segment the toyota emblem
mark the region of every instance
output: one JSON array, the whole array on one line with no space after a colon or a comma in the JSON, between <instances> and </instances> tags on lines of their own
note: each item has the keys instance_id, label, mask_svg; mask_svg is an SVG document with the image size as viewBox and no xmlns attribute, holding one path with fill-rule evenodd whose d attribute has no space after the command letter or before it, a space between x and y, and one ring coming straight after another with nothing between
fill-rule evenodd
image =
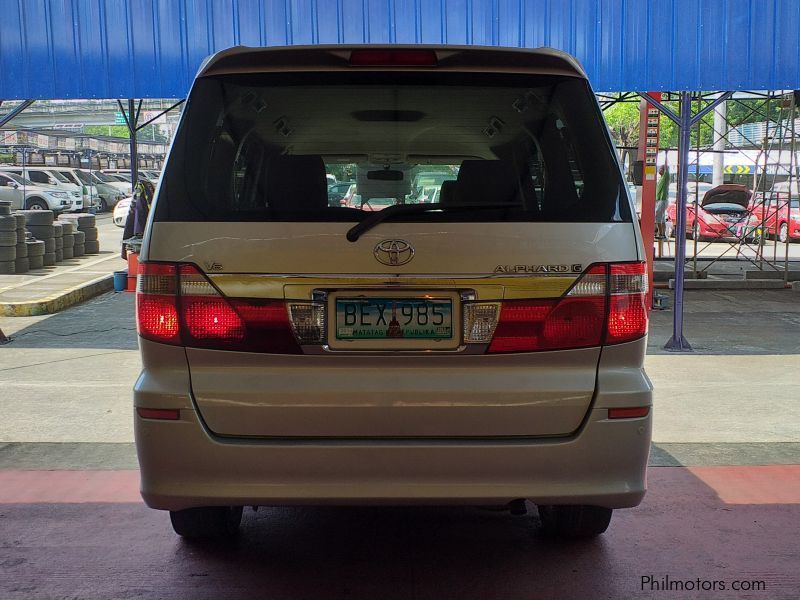
<instances>
[{"instance_id":1,"label":"toyota emblem","mask_svg":"<svg viewBox=\"0 0 800 600\"><path fill-rule=\"evenodd\" d=\"M415 252L413 247L405 240L384 240L377 244L374 249L374 255L376 259L384 265L393 266L400 266L406 264L412 260Z\"/></svg>"}]
</instances>

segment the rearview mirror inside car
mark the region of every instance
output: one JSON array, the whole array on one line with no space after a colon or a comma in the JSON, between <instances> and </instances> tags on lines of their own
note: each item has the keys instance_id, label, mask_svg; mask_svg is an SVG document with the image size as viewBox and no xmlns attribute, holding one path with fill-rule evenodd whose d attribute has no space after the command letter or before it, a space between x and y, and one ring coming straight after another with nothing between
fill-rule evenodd
<instances>
[{"instance_id":1,"label":"rearview mirror inside car","mask_svg":"<svg viewBox=\"0 0 800 600\"><path fill-rule=\"evenodd\" d=\"M367 172L367 179L371 180L386 181L403 181L404 175L402 171L396 170L385 169L383 170L375 170Z\"/></svg>"}]
</instances>

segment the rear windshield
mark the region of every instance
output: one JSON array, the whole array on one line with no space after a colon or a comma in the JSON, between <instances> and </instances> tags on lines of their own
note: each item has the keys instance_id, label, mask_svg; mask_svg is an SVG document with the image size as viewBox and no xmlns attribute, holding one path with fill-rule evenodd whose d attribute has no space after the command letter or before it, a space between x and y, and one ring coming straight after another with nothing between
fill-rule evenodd
<instances>
[{"instance_id":1,"label":"rear windshield","mask_svg":"<svg viewBox=\"0 0 800 600\"><path fill-rule=\"evenodd\" d=\"M154 219L165 221L358 221L373 212L397 204L436 203L435 209L396 216L395 221L497 221L616 222L632 220L629 203L611 143L592 92L584 79L549 76L495 76L449 73L340 73L232 75L198 79L192 90L162 178ZM331 185L329 175L354 184L345 191L339 184Z\"/></svg>"}]
</instances>

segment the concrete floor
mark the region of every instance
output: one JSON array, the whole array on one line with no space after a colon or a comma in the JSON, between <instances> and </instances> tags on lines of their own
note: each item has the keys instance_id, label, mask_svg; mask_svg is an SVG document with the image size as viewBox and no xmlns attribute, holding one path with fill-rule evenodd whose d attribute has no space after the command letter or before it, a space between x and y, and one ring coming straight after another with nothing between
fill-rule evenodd
<instances>
[{"instance_id":1,"label":"concrete floor","mask_svg":"<svg viewBox=\"0 0 800 600\"><path fill-rule=\"evenodd\" d=\"M131 428L129 389L139 370L130 294L109 294L59 314L46 317L3 319L0 326L14 341L0 348L0 579L0 598L435 598L455 596L481 598L619 598L642 597L797 598L800 587L797 535L800 512L800 379L800 306L796 292L767 291L687 292L686 335L698 351L691 355L673 355L660 349L671 333L672 311L653 312L647 369L656 387L655 425L648 494L639 508L617 512L607 535L590 543L558 543L539 536L535 508L527 518L476 508L278 508L247 511L240 539L226 546L190 545L172 534L167 515L141 506ZM765 591L691 594L659 591L641 582L648 575L656 582L702 579L732 585L735 580L765 581Z\"/></svg>"}]
</instances>

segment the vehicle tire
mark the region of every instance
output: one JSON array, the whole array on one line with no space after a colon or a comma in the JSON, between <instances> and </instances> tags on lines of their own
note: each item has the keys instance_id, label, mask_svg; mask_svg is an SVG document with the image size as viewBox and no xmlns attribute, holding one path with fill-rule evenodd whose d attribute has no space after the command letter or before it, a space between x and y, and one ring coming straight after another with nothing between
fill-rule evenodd
<instances>
[{"instance_id":1,"label":"vehicle tire","mask_svg":"<svg viewBox=\"0 0 800 600\"><path fill-rule=\"evenodd\" d=\"M60 220L64 222L70 222L74 223L77 230L82 230L95 227L96 223L95 215L84 213L73 213L71 214L61 215Z\"/></svg>"},{"instance_id":2,"label":"vehicle tire","mask_svg":"<svg viewBox=\"0 0 800 600\"><path fill-rule=\"evenodd\" d=\"M43 241L35 240L26 241L26 245L28 248L28 258L32 257L43 256L45 253L45 245Z\"/></svg>"},{"instance_id":3,"label":"vehicle tire","mask_svg":"<svg viewBox=\"0 0 800 600\"><path fill-rule=\"evenodd\" d=\"M11 215L2 215L0 218L0 232L16 231L17 227L17 223L15 217Z\"/></svg>"},{"instance_id":4,"label":"vehicle tire","mask_svg":"<svg viewBox=\"0 0 800 600\"><path fill-rule=\"evenodd\" d=\"M54 237L55 246L55 250L57 251L63 249L63 237Z\"/></svg>"},{"instance_id":5,"label":"vehicle tire","mask_svg":"<svg viewBox=\"0 0 800 600\"><path fill-rule=\"evenodd\" d=\"M27 229L35 238L43 240L50 238L54 238L54 229L53 225L28 225Z\"/></svg>"},{"instance_id":6,"label":"vehicle tire","mask_svg":"<svg viewBox=\"0 0 800 600\"><path fill-rule=\"evenodd\" d=\"M55 252L46 252L43 256L43 266L51 266L55 265L56 261L56 256Z\"/></svg>"},{"instance_id":7,"label":"vehicle tire","mask_svg":"<svg viewBox=\"0 0 800 600\"><path fill-rule=\"evenodd\" d=\"M99 242L95 240L89 241L87 240L84 245L85 254L99 254Z\"/></svg>"},{"instance_id":8,"label":"vehicle tire","mask_svg":"<svg viewBox=\"0 0 800 600\"><path fill-rule=\"evenodd\" d=\"M96 241L98 238L98 229L95 227L85 228L80 230L83 231L85 238L84 238L86 242L91 241Z\"/></svg>"},{"instance_id":9,"label":"vehicle tire","mask_svg":"<svg viewBox=\"0 0 800 600\"><path fill-rule=\"evenodd\" d=\"M65 234L62 238L63 248L66 249L66 248L74 246L75 241L74 234L70 233L69 234Z\"/></svg>"},{"instance_id":10,"label":"vehicle tire","mask_svg":"<svg viewBox=\"0 0 800 600\"><path fill-rule=\"evenodd\" d=\"M56 220L53 224L53 229L54 233L53 237L57 238L61 238L63 235L62 223Z\"/></svg>"},{"instance_id":11,"label":"vehicle tire","mask_svg":"<svg viewBox=\"0 0 800 600\"><path fill-rule=\"evenodd\" d=\"M230 538L236 534L240 526L242 515L242 507L202 507L170 512L170 518L173 529L178 535L188 539L213 539Z\"/></svg>"},{"instance_id":12,"label":"vehicle tire","mask_svg":"<svg viewBox=\"0 0 800 600\"><path fill-rule=\"evenodd\" d=\"M41 269L43 266L43 256L29 256L28 260L29 262L29 269L33 270L34 269Z\"/></svg>"},{"instance_id":13,"label":"vehicle tire","mask_svg":"<svg viewBox=\"0 0 800 600\"><path fill-rule=\"evenodd\" d=\"M0 216L9 216L12 214L11 211L11 206L10 202L6 203L4 202L0 202Z\"/></svg>"},{"instance_id":14,"label":"vehicle tire","mask_svg":"<svg viewBox=\"0 0 800 600\"><path fill-rule=\"evenodd\" d=\"M84 244L75 244L73 248L73 253L74 257L80 257L85 255L85 248Z\"/></svg>"},{"instance_id":15,"label":"vehicle tire","mask_svg":"<svg viewBox=\"0 0 800 600\"><path fill-rule=\"evenodd\" d=\"M29 264L29 259L26 257L22 258L17 258L15 261L15 273L19 274L28 272L30 267Z\"/></svg>"},{"instance_id":16,"label":"vehicle tire","mask_svg":"<svg viewBox=\"0 0 800 600\"><path fill-rule=\"evenodd\" d=\"M18 242L18 235L16 229L12 231L0 231L0 247L16 245Z\"/></svg>"},{"instance_id":17,"label":"vehicle tire","mask_svg":"<svg viewBox=\"0 0 800 600\"><path fill-rule=\"evenodd\" d=\"M76 228L75 222L58 219L62 227L62 231L64 236L71 235L75 232Z\"/></svg>"},{"instance_id":18,"label":"vehicle tire","mask_svg":"<svg viewBox=\"0 0 800 600\"><path fill-rule=\"evenodd\" d=\"M11 260L9 261L0 261L0 274L16 274L15 265L15 260Z\"/></svg>"},{"instance_id":19,"label":"vehicle tire","mask_svg":"<svg viewBox=\"0 0 800 600\"><path fill-rule=\"evenodd\" d=\"M18 214L22 214L25 218L26 226L33 225L52 225L54 221L55 217L53 212L48 210L44 211L40 210L26 210L22 211L18 211Z\"/></svg>"},{"instance_id":20,"label":"vehicle tire","mask_svg":"<svg viewBox=\"0 0 800 600\"><path fill-rule=\"evenodd\" d=\"M608 508L588 505L540 505L538 509L543 532L548 535L567 538L585 538L597 536L605 532L610 522L613 510Z\"/></svg>"},{"instance_id":21,"label":"vehicle tire","mask_svg":"<svg viewBox=\"0 0 800 600\"><path fill-rule=\"evenodd\" d=\"M16 245L12 246L0 246L0 262L14 261L17 258L16 253Z\"/></svg>"},{"instance_id":22,"label":"vehicle tire","mask_svg":"<svg viewBox=\"0 0 800 600\"><path fill-rule=\"evenodd\" d=\"M55 254L55 259L56 263L61 262L64 260L63 251L63 249L56 249Z\"/></svg>"},{"instance_id":23,"label":"vehicle tire","mask_svg":"<svg viewBox=\"0 0 800 600\"><path fill-rule=\"evenodd\" d=\"M108 205L105 199L101 198L99 200L98 208L98 212L99 212L103 213L108 211Z\"/></svg>"},{"instance_id":24,"label":"vehicle tire","mask_svg":"<svg viewBox=\"0 0 800 600\"><path fill-rule=\"evenodd\" d=\"M76 230L74 234L74 242L77 246L77 244L83 245L86 240L84 231Z\"/></svg>"},{"instance_id":25,"label":"vehicle tire","mask_svg":"<svg viewBox=\"0 0 800 600\"><path fill-rule=\"evenodd\" d=\"M778 236L778 241L781 243L786 243L788 236L788 224L783 222L780 226Z\"/></svg>"},{"instance_id":26,"label":"vehicle tire","mask_svg":"<svg viewBox=\"0 0 800 600\"><path fill-rule=\"evenodd\" d=\"M36 197L27 199L25 204L26 210L37 211L48 211L50 208L47 202L41 198Z\"/></svg>"},{"instance_id":27,"label":"vehicle tire","mask_svg":"<svg viewBox=\"0 0 800 600\"><path fill-rule=\"evenodd\" d=\"M28 246L24 241L17 244L16 247L16 254L17 258L28 258Z\"/></svg>"},{"instance_id":28,"label":"vehicle tire","mask_svg":"<svg viewBox=\"0 0 800 600\"><path fill-rule=\"evenodd\" d=\"M26 218L24 213L20 212L16 212L12 214L16 220L16 228L25 230L26 225Z\"/></svg>"},{"instance_id":29,"label":"vehicle tire","mask_svg":"<svg viewBox=\"0 0 800 600\"><path fill-rule=\"evenodd\" d=\"M44 241L45 247L45 253L54 253L56 248L55 247L55 238L50 237L52 238L45 238L40 241Z\"/></svg>"},{"instance_id":30,"label":"vehicle tire","mask_svg":"<svg viewBox=\"0 0 800 600\"><path fill-rule=\"evenodd\" d=\"M71 244L69 247L65 246L62 251L63 259L70 259L74 258L74 248Z\"/></svg>"}]
</instances>

